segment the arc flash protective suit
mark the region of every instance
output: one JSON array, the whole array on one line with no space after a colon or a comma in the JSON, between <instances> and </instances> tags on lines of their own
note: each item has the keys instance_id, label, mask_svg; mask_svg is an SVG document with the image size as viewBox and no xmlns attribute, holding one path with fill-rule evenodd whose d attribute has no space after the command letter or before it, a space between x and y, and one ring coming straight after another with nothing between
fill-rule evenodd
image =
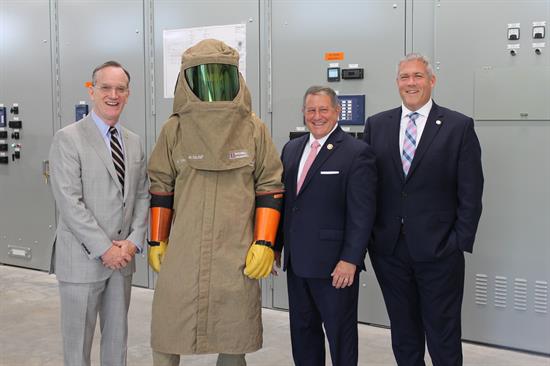
<instances>
[{"instance_id":1,"label":"arc flash protective suit","mask_svg":"<svg viewBox=\"0 0 550 366\"><path fill-rule=\"evenodd\" d=\"M206 39L184 52L175 94L173 113L162 128L149 162L148 171L151 183L152 201L150 263L159 273L154 295L151 334L152 350L170 354L194 354L211 353L242 354L258 350L262 344L261 296L258 278L268 276L273 262L273 245L282 201L282 164L265 124L251 111L251 98L243 78L238 71L238 52L219 41ZM264 223L255 225L255 219ZM245 258L247 262L247 271L245 275Z\"/></svg>"}]
</instances>

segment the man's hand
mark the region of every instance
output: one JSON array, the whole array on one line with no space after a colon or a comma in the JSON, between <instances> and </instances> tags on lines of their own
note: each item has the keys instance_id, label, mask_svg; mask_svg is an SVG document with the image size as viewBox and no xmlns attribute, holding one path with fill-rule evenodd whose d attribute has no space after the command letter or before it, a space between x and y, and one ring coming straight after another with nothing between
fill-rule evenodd
<instances>
[{"instance_id":1,"label":"man's hand","mask_svg":"<svg viewBox=\"0 0 550 366\"><path fill-rule=\"evenodd\" d=\"M103 264L107 267L111 269L119 269L124 267L132 260L132 256L124 252L123 249L113 244L101 257Z\"/></svg>"},{"instance_id":2,"label":"man's hand","mask_svg":"<svg viewBox=\"0 0 550 366\"><path fill-rule=\"evenodd\" d=\"M335 288L342 288L351 286L353 283L356 270L356 265L342 260L340 260L333 271L331 275L333 277L332 284Z\"/></svg>"},{"instance_id":3,"label":"man's hand","mask_svg":"<svg viewBox=\"0 0 550 366\"><path fill-rule=\"evenodd\" d=\"M122 249L123 253L128 254L129 254L132 259L134 257L136 252L137 252L137 247L132 241L128 240L122 240L118 241L114 240L111 242L116 246Z\"/></svg>"},{"instance_id":4,"label":"man's hand","mask_svg":"<svg viewBox=\"0 0 550 366\"><path fill-rule=\"evenodd\" d=\"M272 274L276 276L278 275L276 268L281 268L281 252L275 251L274 252L274 258L275 266L273 266L271 273Z\"/></svg>"}]
</instances>

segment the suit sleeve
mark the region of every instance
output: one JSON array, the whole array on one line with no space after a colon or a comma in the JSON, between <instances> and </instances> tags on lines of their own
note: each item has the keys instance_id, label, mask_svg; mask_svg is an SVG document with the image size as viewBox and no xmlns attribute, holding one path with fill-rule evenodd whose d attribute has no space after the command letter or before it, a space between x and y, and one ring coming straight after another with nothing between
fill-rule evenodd
<instances>
[{"instance_id":1,"label":"suit sleeve","mask_svg":"<svg viewBox=\"0 0 550 366\"><path fill-rule=\"evenodd\" d=\"M140 252L144 251L144 245L147 228L147 222L149 210L149 203L150 199L147 175L146 170L146 164L145 155L142 146L141 141L138 141L140 157L139 172L134 207L130 229L130 233L127 239L129 240L138 246Z\"/></svg>"},{"instance_id":2,"label":"suit sleeve","mask_svg":"<svg viewBox=\"0 0 550 366\"><path fill-rule=\"evenodd\" d=\"M376 196L377 174L374 151L371 147L365 144L363 149L354 160L352 164L347 182L346 207L346 221L344 246L341 254L340 259L362 267L367 250L376 213Z\"/></svg>"},{"instance_id":3,"label":"suit sleeve","mask_svg":"<svg viewBox=\"0 0 550 366\"><path fill-rule=\"evenodd\" d=\"M51 187L59 213L67 227L83 246L87 255L90 259L100 258L111 246L111 241L107 235L101 228L93 214L86 206L84 202L81 172L81 162L74 140L64 131L59 131L54 137L50 150L49 157L51 176Z\"/></svg>"},{"instance_id":4,"label":"suit sleeve","mask_svg":"<svg viewBox=\"0 0 550 366\"><path fill-rule=\"evenodd\" d=\"M366 143L370 145L371 141L370 142L371 138L370 121L371 121L370 117L366 120L365 125L363 139Z\"/></svg>"},{"instance_id":5,"label":"suit sleeve","mask_svg":"<svg viewBox=\"0 0 550 366\"><path fill-rule=\"evenodd\" d=\"M474 123L472 119L469 119L462 138L461 150L459 155L457 179L457 196L458 200L457 215L457 219L455 223L453 232L458 248L464 251L472 252L477 229L482 210L482 196L484 181L481 160L481 149L479 141L474 129Z\"/></svg>"},{"instance_id":6,"label":"suit sleeve","mask_svg":"<svg viewBox=\"0 0 550 366\"><path fill-rule=\"evenodd\" d=\"M273 249L278 252L282 252L284 245L284 220L286 202L290 198L286 195L291 194L287 191L283 200L283 204L281 210L282 217L279 223L275 245ZM281 155L281 162L285 161L285 152L288 145L288 142L283 148ZM283 163L282 184L286 187L289 185L285 181L285 173L284 171L285 167L284 163Z\"/></svg>"}]
</instances>

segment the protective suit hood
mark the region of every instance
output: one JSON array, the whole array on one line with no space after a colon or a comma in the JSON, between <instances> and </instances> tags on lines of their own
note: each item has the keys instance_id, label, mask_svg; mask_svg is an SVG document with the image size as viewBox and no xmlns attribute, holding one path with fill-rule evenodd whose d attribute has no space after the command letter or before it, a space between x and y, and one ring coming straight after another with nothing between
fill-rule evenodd
<instances>
[{"instance_id":1,"label":"protective suit hood","mask_svg":"<svg viewBox=\"0 0 550 366\"><path fill-rule=\"evenodd\" d=\"M202 102L191 90L184 75L184 70L193 66L212 63L233 65L238 66L239 58L238 52L221 41L208 39L200 42L186 50L182 55L181 68L175 91L172 117L177 117L181 127L186 158L189 165L196 169L203 170L227 170L239 168L251 164L254 160L254 147L251 121L252 115L250 94L243 78L239 72L239 91L233 101Z\"/></svg>"}]
</instances>

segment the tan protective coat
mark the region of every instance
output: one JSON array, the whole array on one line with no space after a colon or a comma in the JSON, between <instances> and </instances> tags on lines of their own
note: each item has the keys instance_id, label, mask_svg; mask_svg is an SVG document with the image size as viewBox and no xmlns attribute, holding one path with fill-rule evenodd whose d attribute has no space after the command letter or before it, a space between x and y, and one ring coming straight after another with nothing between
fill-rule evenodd
<instances>
[{"instance_id":1,"label":"tan protective coat","mask_svg":"<svg viewBox=\"0 0 550 366\"><path fill-rule=\"evenodd\" d=\"M149 162L149 175L151 182L151 192L158 194L174 193L174 217L167 250L156 285L153 303L151 344L154 351L177 354L220 353L238 354L256 351L262 346L261 297L259 282L248 278L243 273L247 251L253 239L253 225L256 193L282 191L281 177L282 165L266 127L251 111L250 94L241 76L239 93L233 102L202 102L196 98L183 78L183 69L200 63L223 63L238 64L238 53L219 41L208 40L200 43L184 53L174 103L174 113L163 127Z\"/></svg>"}]
</instances>

